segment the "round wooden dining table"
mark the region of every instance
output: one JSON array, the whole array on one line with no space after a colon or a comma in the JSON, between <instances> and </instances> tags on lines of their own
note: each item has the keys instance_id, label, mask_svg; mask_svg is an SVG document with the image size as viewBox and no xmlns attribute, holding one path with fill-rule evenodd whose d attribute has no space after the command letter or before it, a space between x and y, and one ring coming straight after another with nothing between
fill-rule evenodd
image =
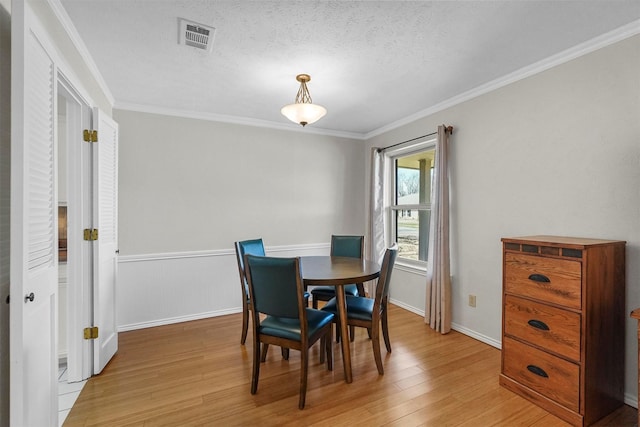
<instances>
[{"instance_id":1,"label":"round wooden dining table","mask_svg":"<svg viewBox=\"0 0 640 427\"><path fill-rule=\"evenodd\" d=\"M334 286L336 290L336 296L338 312L338 324L340 328L345 381L351 383L352 377L349 336L348 332L346 302L344 285L362 283L377 278L380 273L380 265L374 262L356 258L324 256L300 256L302 280L306 286Z\"/></svg>"}]
</instances>

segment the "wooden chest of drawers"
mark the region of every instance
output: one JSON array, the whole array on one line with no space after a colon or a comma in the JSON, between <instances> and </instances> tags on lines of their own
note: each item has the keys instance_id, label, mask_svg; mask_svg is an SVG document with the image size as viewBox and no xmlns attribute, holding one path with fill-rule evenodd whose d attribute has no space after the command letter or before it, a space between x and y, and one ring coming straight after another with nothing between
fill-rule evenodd
<instances>
[{"instance_id":1,"label":"wooden chest of drawers","mask_svg":"<svg viewBox=\"0 0 640 427\"><path fill-rule=\"evenodd\" d=\"M547 236L531 236L514 238L503 238L503 304L502 365L500 384L542 407L555 415L576 426L589 425L623 405L624 383L625 274L625 242L605 240Z\"/></svg>"}]
</instances>

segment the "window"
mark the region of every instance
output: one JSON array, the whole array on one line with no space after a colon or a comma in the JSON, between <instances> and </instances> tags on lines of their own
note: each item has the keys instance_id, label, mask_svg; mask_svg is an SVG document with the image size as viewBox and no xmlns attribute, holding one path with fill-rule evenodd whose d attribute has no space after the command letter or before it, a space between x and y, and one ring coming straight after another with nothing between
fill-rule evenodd
<instances>
[{"instance_id":1,"label":"window","mask_svg":"<svg viewBox=\"0 0 640 427\"><path fill-rule=\"evenodd\" d=\"M391 201L391 233L393 240L398 242L399 250L398 256L410 264L423 265L427 262L431 206L431 193L433 174L433 165L435 154L435 146L434 141L424 141L408 148L404 147L401 152L389 153L393 166L392 170Z\"/></svg>"}]
</instances>

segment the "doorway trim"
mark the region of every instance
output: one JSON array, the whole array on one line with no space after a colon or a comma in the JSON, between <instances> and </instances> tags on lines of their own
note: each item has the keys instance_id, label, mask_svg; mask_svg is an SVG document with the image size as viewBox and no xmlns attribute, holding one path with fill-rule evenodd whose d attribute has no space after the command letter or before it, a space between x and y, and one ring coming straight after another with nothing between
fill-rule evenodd
<instances>
[{"instance_id":1,"label":"doorway trim","mask_svg":"<svg viewBox=\"0 0 640 427\"><path fill-rule=\"evenodd\" d=\"M68 381L73 382L81 381L90 377L93 369L92 363L93 357L91 341L84 340L82 332L84 327L90 325L92 320L92 247L83 240L82 230L91 224L91 199L92 195L91 172L91 146L82 139L82 130L91 128L91 109L87 100L81 96L74 86L60 71L57 78L58 94L66 100L67 181L68 247L67 269L68 287L66 307L67 321L67 342L68 354L67 359Z\"/></svg>"}]
</instances>

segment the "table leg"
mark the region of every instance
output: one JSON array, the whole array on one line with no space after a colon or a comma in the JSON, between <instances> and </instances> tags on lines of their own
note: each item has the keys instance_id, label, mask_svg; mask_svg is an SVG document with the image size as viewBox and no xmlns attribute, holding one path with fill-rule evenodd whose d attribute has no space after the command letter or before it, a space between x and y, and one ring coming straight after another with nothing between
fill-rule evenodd
<instances>
[{"instance_id":1,"label":"table leg","mask_svg":"<svg viewBox=\"0 0 640 427\"><path fill-rule=\"evenodd\" d=\"M344 288L343 286L336 286L336 296L339 319L339 325L341 333L341 339L343 362L344 368L345 380L348 384L352 382L352 376L350 352L350 345L348 327L347 323L346 298Z\"/></svg>"}]
</instances>

